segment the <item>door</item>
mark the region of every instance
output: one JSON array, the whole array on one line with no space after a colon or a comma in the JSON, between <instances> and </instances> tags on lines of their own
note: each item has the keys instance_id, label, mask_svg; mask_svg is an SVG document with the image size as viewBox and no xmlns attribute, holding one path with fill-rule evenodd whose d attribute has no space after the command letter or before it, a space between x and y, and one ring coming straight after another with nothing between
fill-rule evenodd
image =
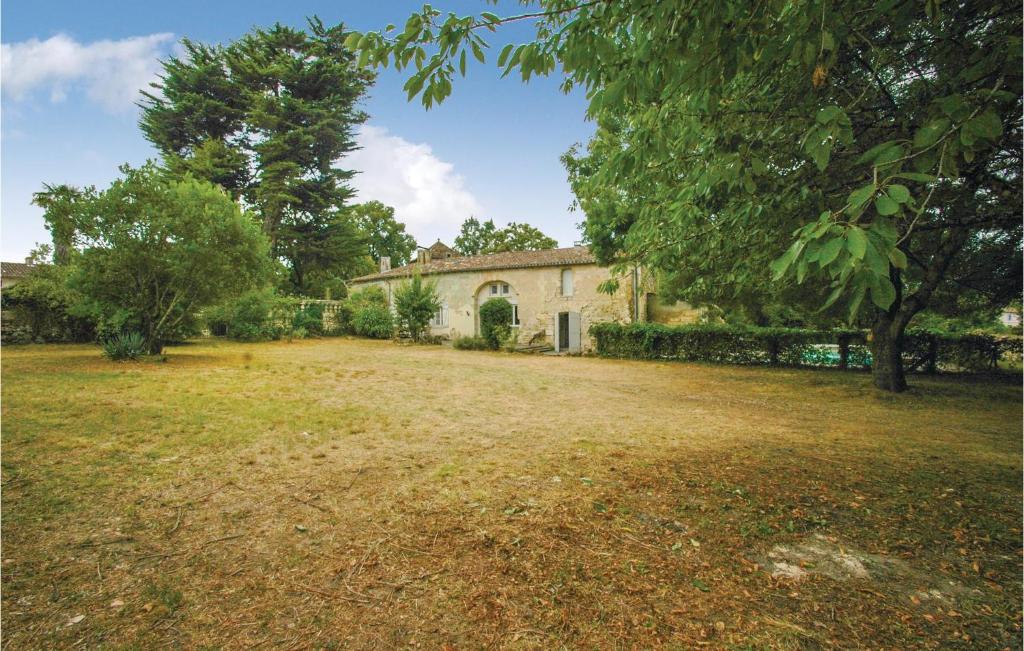
<instances>
[{"instance_id":1,"label":"door","mask_svg":"<svg viewBox=\"0 0 1024 651\"><path fill-rule=\"evenodd\" d=\"M569 349L570 341L570 332L569 313L563 312L558 314L558 328L556 352L564 352Z\"/></svg>"},{"instance_id":2,"label":"door","mask_svg":"<svg viewBox=\"0 0 1024 651\"><path fill-rule=\"evenodd\" d=\"M570 312L566 314L567 318L567 351L570 353L581 353L581 325L580 314L576 312Z\"/></svg>"}]
</instances>

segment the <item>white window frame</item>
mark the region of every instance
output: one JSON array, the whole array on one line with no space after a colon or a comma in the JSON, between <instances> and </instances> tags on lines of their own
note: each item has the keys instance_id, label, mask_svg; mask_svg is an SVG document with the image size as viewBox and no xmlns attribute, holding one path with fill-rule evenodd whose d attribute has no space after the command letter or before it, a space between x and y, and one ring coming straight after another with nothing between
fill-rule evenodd
<instances>
[{"instance_id":1,"label":"white window frame","mask_svg":"<svg viewBox=\"0 0 1024 651\"><path fill-rule=\"evenodd\" d=\"M430 327L444 327L448 325L448 308L447 304L442 304L440 308L435 313L430 322Z\"/></svg>"},{"instance_id":2,"label":"white window frame","mask_svg":"<svg viewBox=\"0 0 1024 651\"><path fill-rule=\"evenodd\" d=\"M497 283L491 283L489 291L490 295L494 296L498 295L499 291L499 288Z\"/></svg>"},{"instance_id":3,"label":"white window frame","mask_svg":"<svg viewBox=\"0 0 1024 651\"><path fill-rule=\"evenodd\" d=\"M500 291L501 295L502 295L506 296L510 294L510 286L506 283L502 283L501 286Z\"/></svg>"},{"instance_id":4,"label":"white window frame","mask_svg":"<svg viewBox=\"0 0 1024 651\"><path fill-rule=\"evenodd\" d=\"M511 327L519 327L521 322L520 321L518 309L518 305L514 303L512 306L512 320Z\"/></svg>"}]
</instances>

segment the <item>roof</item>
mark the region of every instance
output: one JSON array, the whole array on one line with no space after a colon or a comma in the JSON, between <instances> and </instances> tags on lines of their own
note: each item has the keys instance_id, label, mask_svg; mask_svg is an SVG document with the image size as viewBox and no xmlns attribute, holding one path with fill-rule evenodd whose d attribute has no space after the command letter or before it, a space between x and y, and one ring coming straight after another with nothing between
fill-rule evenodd
<instances>
[{"instance_id":1,"label":"roof","mask_svg":"<svg viewBox=\"0 0 1024 651\"><path fill-rule=\"evenodd\" d=\"M351 283L361 283L399 277L407 277L418 271L421 275L429 275L478 271L592 264L596 264L596 259L586 246L568 248L539 250L535 251L515 251L473 256L464 256L432 261L422 264L416 263L353 279Z\"/></svg>"},{"instance_id":2,"label":"roof","mask_svg":"<svg viewBox=\"0 0 1024 651\"><path fill-rule=\"evenodd\" d=\"M457 251L448 246L439 240L438 240L427 249L431 254L432 259L436 258L441 259L445 257L454 257L459 255Z\"/></svg>"},{"instance_id":3,"label":"roof","mask_svg":"<svg viewBox=\"0 0 1024 651\"><path fill-rule=\"evenodd\" d=\"M19 278L27 276L35 267L35 265L25 263L11 262L0 262L0 276L11 278Z\"/></svg>"}]
</instances>

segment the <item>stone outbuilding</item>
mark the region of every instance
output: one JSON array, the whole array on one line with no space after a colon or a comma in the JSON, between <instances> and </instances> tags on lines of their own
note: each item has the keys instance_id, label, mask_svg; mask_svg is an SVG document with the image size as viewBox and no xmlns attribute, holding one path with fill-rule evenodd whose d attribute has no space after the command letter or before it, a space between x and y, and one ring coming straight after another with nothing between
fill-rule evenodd
<instances>
[{"instance_id":1,"label":"stone outbuilding","mask_svg":"<svg viewBox=\"0 0 1024 651\"><path fill-rule=\"evenodd\" d=\"M682 303L664 307L658 303L651 280L639 269L618 279L618 290L611 294L599 291L599 285L613 278L610 269L600 266L587 247L507 252L464 257L438 241L428 249L421 249L416 263L392 269L387 259L382 259L380 272L351 280L352 291L379 286L393 307L395 289L415 273L434 283L442 304L430 325L430 335L448 338L477 335L480 331L479 307L491 298L503 298L513 305L513 331L520 345L548 344L557 352L582 352L593 348L588 331L592 324L602 322L629 322L651 320L676 323L693 322L699 318L699 312Z\"/></svg>"}]
</instances>

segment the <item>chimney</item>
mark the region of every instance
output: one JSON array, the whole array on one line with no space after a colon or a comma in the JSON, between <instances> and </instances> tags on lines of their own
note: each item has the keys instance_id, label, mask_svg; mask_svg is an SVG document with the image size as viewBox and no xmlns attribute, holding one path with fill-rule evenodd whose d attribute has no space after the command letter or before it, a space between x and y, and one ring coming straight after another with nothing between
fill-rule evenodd
<instances>
[{"instance_id":1,"label":"chimney","mask_svg":"<svg viewBox=\"0 0 1024 651\"><path fill-rule=\"evenodd\" d=\"M25 264L27 265L31 265L33 260L31 256L25 258Z\"/></svg>"},{"instance_id":2,"label":"chimney","mask_svg":"<svg viewBox=\"0 0 1024 651\"><path fill-rule=\"evenodd\" d=\"M379 271L382 273L391 270L391 261L390 256L382 256L379 261Z\"/></svg>"}]
</instances>

